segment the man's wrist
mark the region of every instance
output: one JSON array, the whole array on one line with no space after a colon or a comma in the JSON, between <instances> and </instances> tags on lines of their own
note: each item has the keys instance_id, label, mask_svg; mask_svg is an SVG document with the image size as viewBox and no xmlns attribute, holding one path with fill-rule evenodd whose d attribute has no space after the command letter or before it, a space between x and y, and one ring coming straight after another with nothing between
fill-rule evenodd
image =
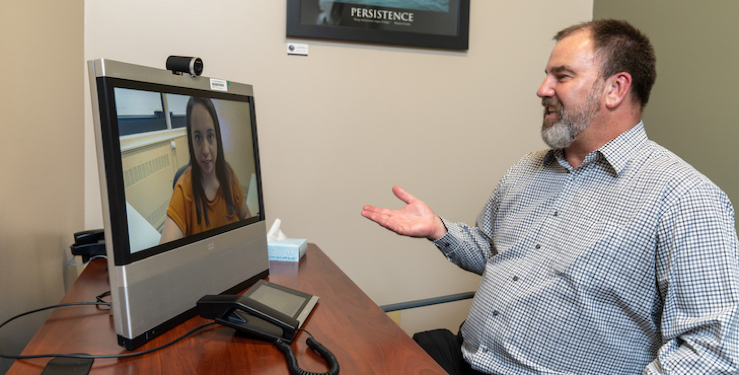
<instances>
[{"instance_id":1,"label":"man's wrist","mask_svg":"<svg viewBox=\"0 0 739 375\"><path fill-rule=\"evenodd\" d=\"M435 241L441 238L445 235L446 235L448 231L445 225L441 219L437 214L435 217L436 231L432 235L428 237L430 240Z\"/></svg>"}]
</instances>

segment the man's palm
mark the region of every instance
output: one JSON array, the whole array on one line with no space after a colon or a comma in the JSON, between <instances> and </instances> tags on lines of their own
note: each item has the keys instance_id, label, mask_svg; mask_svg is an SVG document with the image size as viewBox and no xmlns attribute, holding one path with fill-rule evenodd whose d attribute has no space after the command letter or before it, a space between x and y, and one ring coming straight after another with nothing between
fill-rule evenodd
<instances>
[{"instance_id":1,"label":"man's palm","mask_svg":"<svg viewBox=\"0 0 739 375\"><path fill-rule=\"evenodd\" d=\"M362 215L397 234L414 237L430 238L436 239L445 233L439 233L441 221L426 203L416 198L403 189L398 186L394 186L392 191L399 199L406 203L406 206L399 210L393 210L385 208L380 208L372 206L364 206Z\"/></svg>"}]
</instances>

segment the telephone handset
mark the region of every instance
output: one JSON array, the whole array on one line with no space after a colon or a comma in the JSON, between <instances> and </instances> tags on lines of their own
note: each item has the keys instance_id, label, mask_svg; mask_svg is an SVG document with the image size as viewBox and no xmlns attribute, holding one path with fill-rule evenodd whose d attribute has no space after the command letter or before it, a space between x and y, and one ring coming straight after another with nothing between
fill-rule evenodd
<instances>
[{"instance_id":1,"label":"telephone handset","mask_svg":"<svg viewBox=\"0 0 739 375\"><path fill-rule=\"evenodd\" d=\"M259 303L244 296L238 295L207 295L198 301L200 316L214 320L218 323L270 340L281 339L291 343L300 324L297 320L266 306L259 306Z\"/></svg>"},{"instance_id":2,"label":"telephone handset","mask_svg":"<svg viewBox=\"0 0 739 375\"><path fill-rule=\"evenodd\" d=\"M87 230L74 233L74 244L70 245L70 248L72 255L78 255L82 257L83 263L87 263L91 257L98 256L105 256L106 254L104 235L103 229L95 229L93 230Z\"/></svg>"},{"instance_id":3,"label":"telephone handset","mask_svg":"<svg viewBox=\"0 0 739 375\"><path fill-rule=\"evenodd\" d=\"M297 366L297 361L291 347L287 344L292 342L296 334L312 311L318 302L318 297L263 280L259 280L242 295L206 295L196 303L201 316L208 319L212 319L219 323L273 342L286 357L291 374L296 375L309 374ZM333 354L310 336L307 340L308 346L315 351L328 362L330 369L326 374L336 375L339 371L339 365Z\"/></svg>"}]
</instances>

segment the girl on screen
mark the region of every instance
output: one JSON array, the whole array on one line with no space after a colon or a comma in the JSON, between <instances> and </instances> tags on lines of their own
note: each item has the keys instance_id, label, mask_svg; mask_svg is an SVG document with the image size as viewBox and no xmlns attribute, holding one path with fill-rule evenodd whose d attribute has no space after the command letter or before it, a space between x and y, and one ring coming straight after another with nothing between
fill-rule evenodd
<instances>
[{"instance_id":1,"label":"girl on screen","mask_svg":"<svg viewBox=\"0 0 739 375\"><path fill-rule=\"evenodd\" d=\"M187 103L186 114L186 125L190 159L190 165L179 178L175 184L173 193L170 200L160 242L163 243L198 233L251 217L243 191L234 172L225 159L219 121L214 104L209 98L191 97Z\"/></svg>"}]
</instances>

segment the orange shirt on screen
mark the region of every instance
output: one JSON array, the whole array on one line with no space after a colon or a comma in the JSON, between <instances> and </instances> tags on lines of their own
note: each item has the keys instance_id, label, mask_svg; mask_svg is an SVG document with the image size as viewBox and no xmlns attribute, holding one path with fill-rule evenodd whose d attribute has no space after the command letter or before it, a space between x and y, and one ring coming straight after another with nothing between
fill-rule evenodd
<instances>
[{"instance_id":1,"label":"orange shirt on screen","mask_svg":"<svg viewBox=\"0 0 739 375\"><path fill-rule=\"evenodd\" d=\"M224 225L238 221L240 216L238 211L241 209L244 197L243 192L238 180L230 166L227 163L227 168L233 201L236 210L233 214L229 214L227 209L222 187L219 187L215 197L212 201L206 201L206 205L210 226L206 226L205 217L201 211L200 223L198 223L195 204L192 182L192 166L188 167L176 183L174 189L167 211L167 215L177 224L185 236L195 234Z\"/></svg>"}]
</instances>

